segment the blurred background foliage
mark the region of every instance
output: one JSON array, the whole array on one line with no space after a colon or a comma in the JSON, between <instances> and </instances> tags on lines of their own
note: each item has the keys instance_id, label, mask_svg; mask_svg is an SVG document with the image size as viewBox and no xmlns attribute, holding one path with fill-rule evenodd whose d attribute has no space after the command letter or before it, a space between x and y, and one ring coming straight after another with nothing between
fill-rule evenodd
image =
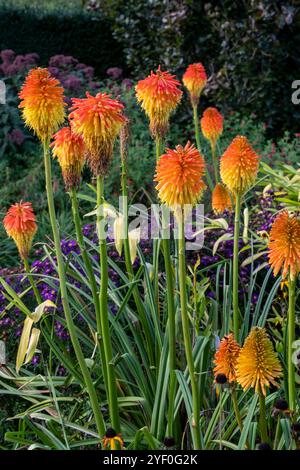
<instances>
[{"instance_id":1,"label":"blurred background foliage","mask_svg":"<svg viewBox=\"0 0 300 470\"><path fill-rule=\"evenodd\" d=\"M96 75L102 78L109 67L121 67L127 75L138 79L151 69L156 68L159 63L180 75L188 64L194 61L202 61L208 71L210 78L206 93L212 103L226 103L227 108L246 113L255 112L262 121L267 123L270 132L280 133L284 130L297 130L300 114L299 107L291 105L291 83L300 77L300 59L299 55L300 37L299 0L288 0L284 2L277 0L242 0L235 2L228 0L208 1L192 0L74 0L66 2L57 0L48 1L0 0L0 39L1 49L11 48L20 54L35 52L39 54L41 63L46 64L51 56L59 53L73 56L95 68Z\"/></svg>"}]
</instances>

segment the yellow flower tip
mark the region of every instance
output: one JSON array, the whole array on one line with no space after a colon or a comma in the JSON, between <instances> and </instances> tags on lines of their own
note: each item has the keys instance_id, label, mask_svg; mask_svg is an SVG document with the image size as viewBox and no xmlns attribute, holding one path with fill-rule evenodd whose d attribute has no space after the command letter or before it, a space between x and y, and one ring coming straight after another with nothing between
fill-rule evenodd
<instances>
[{"instance_id":1,"label":"yellow flower tip","mask_svg":"<svg viewBox=\"0 0 300 470\"><path fill-rule=\"evenodd\" d=\"M19 94L21 101L19 106L22 110L22 116L27 126L34 131L37 136L43 143L47 142L63 122L65 117L65 107L63 91L59 81L50 75L48 69L44 68L35 68L30 70L27 76Z\"/></svg>"},{"instance_id":2,"label":"yellow flower tip","mask_svg":"<svg viewBox=\"0 0 300 470\"><path fill-rule=\"evenodd\" d=\"M37 225L31 203L22 201L11 206L7 212L3 220L3 224L7 234L10 237L15 241L21 258L25 260L28 256L32 245L32 241L37 230Z\"/></svg>"},{"instance_id":3,"label":"yellow flower tip","mask_svg":"<svg viewBox=\"0 0 300 470\"><path fill-rule=\"evenodd\" d=\"M215 353L214 362L215 366L214 369L214 373L215 379L219 374L224 374L229 382L233 382L236 381L236 366L238 358L240 351L240 347L234 338L232 332L221 340L219 347Z\"/></svg>"},{"instance_id":4,"label":"yellow flower tip","mask_svg":"<svg viewBox=\"0 0 300 470\"><path fill-rule=\"evenodd\" d=\"M289 275L292 280L300 273L300 222L298 218L289 214L288 211L282 211L276 218L271 229L268 247L269 251L269 262L276 277L281 270L283 279L284 279Z\"/></svg>"},{"instance_id":5,"label":"yellow flower tip","mask_svg":"<svg viewBox=\"0 0 300 470\"><path fill-rule=\"evenodd\" d=\"M202 117L200 121L201 127L202 132L204 136L210 143L212 147L215 147L217 141L221 135L223 131L223 117L219 111L215 108L211 107L205 110Z\"/></svg>"},{"instance_id":6,"label":"yellow flower tip","mask_svg":"<svg viewBox=\"0 0 300 470\"><path fill-rule=\"evenodd\" d=\"M201 94L207 82L207 77L206 72L204 66L200 63L189 64L182 78L184 86L186 87L190 94L192 104L197 105Z\"/></svg>"},{"instance_id":7,"label":"yellow flower tip","mask_svg":"<svg viewBox=\"0 0 300 470\"><path fill-rule=\"evenodd\" d=\"M157 163L154 181L158 182L156 187L160 200L174 210L179 207L183 209L185 205L194 205L199 199L205 187L203 180L205 165L204 160L195 146L188 142L183 148L180 144L174 150L170 149L166 149L166 153L161 156Z\"/></svg>"},{"instance_id":8,"label":"yellow flower tip","mask_svg":"<svg viewBox=\"0 0 300 470\"><path fill-rule=\"evenodd\" d=\"M150 121L150 129L154 138L157 137L161 138L164 137L168 129L170 114L173 112L180 101L182 96L182 92L179 88L180 84L176 79L175 76L166 71L161 71L160 66L159 66L155 74L152 70L150 75L144 79L139 81L135 87L137 100L148 117Z\"/></svg>"},{"instance_id":9,"label":"yellow flower tip","mask_svg":"<svg viewBox=\"0 0 300 470\"><path fill-rule=\"evenodd\" d=\"M213 210L216 214L220 214L224 213L225 210L231 210L232 208L232 204L229 192L227 188L219 182L215 187L212 194L212 206Z\"/></svg>"},{"instance_id":10,"label":"yellow flower tip","mask_svg":"<svg viewBox=\"0 0 300 470\"><path fill-rule=\"evenodd\" d=\"M102 440L103 445L104 449L106 449L110 448L110 450L114 450L123 449L124 445L124 442L120 434L117 434L113 428L108 428L105 435Z\"/></svg>"},{"instance_id":11,"label":"yellow flower tip","mask_svg":"<svg viewBox=\"0 0 300 470\"><path fill-rule=\"evenodd\" d=\"M242 136L236 136L221 158L220 165L220 172L223 183L225 184L232 193L243 195L254 183L257 175L259 164L259 157L253 149L246 137Z\"/></svg>"},{"instance_id":12,"label":"yellow flower tip","mask_svg":"<svg viewBox=\"0 0 300 470\"><path fill-rule=\"evenodd\" d=\"M86 98L81 99L77 98L72 98L72 104L70 118L72 129L76 134L81 135L88 151L87 156L87 162L95 176L103 175L107 173L108 164L111 158L115 141L122 127L127 120L123 114L124 106L119 100L111 98L111 95L104 93L99 93L95 96L90 95L87 91Z\"/></svg>"},{"instance_id":13,"label":"yellow flower tip","mask_svg":"<svg viewBox=\"0 0 300 470\"><path fill-rule=\"evenodd\" d=\"M80 183L81 173L85 160L86 149L82 137L72 131L71 127L64 127L57 132L53 137L53 141L51 144L53 157L56 157L62 170L63 177L66 188L69 192L72 188L78 189Z\"/></svg>"},{"instance_id":14,"label":"yellow flower tip","mask_svg":"<svg viewBox=\"0 0 300 470\"><path fill-rule=\"evenodd\" d=\"M256 393L261 393L266 396L266 389L272 385L278 387L276 379L282 376L282 368L274 349L265 329L257 327L254 327L246 339L244 345L241 350L237 362L236 373L237 381L245 391L250 388L254 388Z\"/></svg>"}]
</instances>

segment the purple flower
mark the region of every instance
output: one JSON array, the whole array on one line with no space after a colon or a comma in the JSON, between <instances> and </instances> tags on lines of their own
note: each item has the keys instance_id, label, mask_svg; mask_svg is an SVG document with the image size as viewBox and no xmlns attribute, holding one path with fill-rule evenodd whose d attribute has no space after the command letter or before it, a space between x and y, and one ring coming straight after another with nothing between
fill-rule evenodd
<instances>
[{"instance_id":1,"label":"purple flower","mask_svg":"<svg viewBox=\"0 0 300 470\"><path fill-rule=\"evenodd\" d=\"M123 71L121 68L117 67L110 67L112 68L108 68L106 72L109 77L114 80L115 80L119 79L122 75Z\"/></svg>"},{"instance_id":2,"label":"purple flower","mask_svg":"<svg viewBox=\"0 0 300 470\"><path fill-rule=\"evenodd\" d=\"M11 142L13 144L17 146L21 146L24 143L25 137L22 131L18 129L14 129L8 134L8 138Z\"/></svg>"}]
</instances>

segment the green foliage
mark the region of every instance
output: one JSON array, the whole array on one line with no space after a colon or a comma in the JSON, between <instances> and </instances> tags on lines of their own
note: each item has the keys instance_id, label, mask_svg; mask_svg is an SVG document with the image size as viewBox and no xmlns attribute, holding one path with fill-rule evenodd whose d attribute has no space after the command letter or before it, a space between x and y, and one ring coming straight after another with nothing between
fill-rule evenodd
<instances>
[{"instance_id":1,"label":"green foliage","mask_svg":"<svg viewBox=\"0 0 300 470\"><path fill-rule=\"evenodd\" d=\"M121 47L112 36L111 24L110 20L98 15L94 17L80 10L56 9L52 11L40 8L25 8L21 6L7 5L2 5L0 11L0 39L1 49L13 49L16 53L23 54L29 51L35 52L40 56L41 64L46 65L50 57L58 54L73 55L81 61L87 63L95 68L99 76L104 76L107 68L115 66L125 67Z\"/></svg>"}]
</instances>

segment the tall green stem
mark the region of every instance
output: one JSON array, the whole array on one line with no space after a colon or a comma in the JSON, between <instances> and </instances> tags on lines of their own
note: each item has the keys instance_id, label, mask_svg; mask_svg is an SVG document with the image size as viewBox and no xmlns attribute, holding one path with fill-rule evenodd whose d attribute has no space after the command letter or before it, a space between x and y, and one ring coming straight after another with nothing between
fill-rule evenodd
<instances>
[{"instance_id":1,"label":"tall green stem","mask_svg":"<svg viewBox=\"0 0 300 470\"><path fill-rule=\"evenodd\" d=\"M97 289L97 285L94 273L90 259L87 252L82 230L82 226L80 217L79 212L77 194L74 188L70 190L70 195L72 206L72 210L78 244L80 249L81 255L83 259L88 277L92 294L95 311L97 330L97 344L98 342L103 372L104 384L105 384L107 395L108 397L108 391L107 372L105 358L104 348L102 340L102 333L100 311L99 298Z\"/></svg>"},{"instance_id":2,"label":"tall green stem","mask_svg":"<svg viewBox=\"0 0 300 470\"><path fill-rule=\"evenodd\" d=\"M195 450L199 450L201 445L200 442L200 430L199 423L200 415L198 391L197 382L195 373L192 349L192 345L189 326L189 321L187 307L186 276L185 242L184 233L184 219L182 214L178 222L179 228L179 250L178 254L179 268L179 282L180 294L181 314L183 333L186 358L188 367L192 391L193 414L192 431Z\"/></svg>"},{"instance_id":3,"label":"tall green stem","mask_svg":"<svg viewBox=\"0 0 300 470\"><path fill-rule=\"evenodd\" d=\"M96 392L76 333L76 329L73 320L68 300L68 296L66 282L65 266L61 250L60 237L55 212L53 192L52 184L51 165L49 150L49 142L44 142L44 160L45 170L46 188L49 214L53 235L57 260L57 266L59 278L61 295L61 299L66 320L68 330L70 337L76 356L89 396L96 423L97 429L100 436L105 433L105 425L98 401Z\"/></svg>"},{"instance_id":4,"label":"tall green stem","mask_svg":"<svg viewBox=\"0 0 300 470\"><path fill-rule=\"evenodd\" d=\"M231 393L232 401L236 418L240 431L242 432L243 428L243 425L239 409L238 404L236 392L235 385L233 385L232 388Z\"/></svg>"},{"instance_id":5,"label":"tall green stem","mask_svg":"<svg viewBox=\"0 0 300 470\"><path fill-rule=\"evenodd\" d=\"M127 182L127 172L126 161L122 158L121 165L121 183L122 191L123 203L124 231L124 249L125 261L126 269L128 274L129 280L133 280L134 276L134 273L131 261L129 242L128 235L128 205ZM153 351L151 337L149 330L148 324L143 304L137 286L135 286L133 290L133 296L140 319L143 326L144 331L146 339L147 347L147 351L150 360L150 364L154 365Z\"/></svg>"},{"instance_id":6,"label":"tall green stem","mask_svg":"<svg viewBox=\"0 0 300 470\"><path fill-rule=\"evenodd\" d=\"M296 283L296 279L289 278L289 297L288 320L288 334L287 343L288 377L288 390L289 406L290 410L295 411L296 404L295 381L295 366L293 362L293 344L295 340L295 312L296 296L295 291Z\"/></svg>"},{"instance_id":7,"label":"tall green stem","mask_svg":"<svg viewBox=\"0 0 300 470\"><path fill-rule=\"evenodd\" d=\"M169 395L168 418L168 426L167 433L169 436L173 436L174 426L174 408L176 388L176 377L175 373L176 363L176 336L175 313L175 291L170 249L170 240L168 239L166 231L168 220L166 220L165 208L163 208L162 225L162 233L163 231L162 244L166 276L167 301L168 317L168 329L169 351ZM161 139L157 138L156 141L156 158L158 160L162 153L161 144Z\"/></svg>"},{"instance_id":8,"label":"tall green stem","mask_svg":"<svg viewBox=\"0 0 300 470\"><path fill-rule=\"evenodd\" d=\"M239 336L239 308L238 301L239 265L239 261L238 257L239 253L239 246L240 224L241 198L241 194L236 194L235 211L234 234L234 242L233 265L233 321L234 337L238 342Z\"/></svg>"},{"instance_id":9,"label":"tall green stem","mask_svg":"<svg viewBox=\"0 0 300 470\"><path fill-rule=\"evenodd\" d=\"M107 369L108 389L109 393L108 394L109 409L111 424L117 433L120 432L120 425L117 394L116 380L114 366L112 362L113 358L113 353L110 335L110 329L108 313L108 268L107 255L106 236L104 224L103 206L104 200L104 185L103 176L97 176L97 228L99 240L100 260L101 277L100 280L100 296L99 294L102 335Z\"/></svg>"},{"instance_id":10,"label":"tall green stem","mask_svg":"<svg viewBox=\"0 0 300 470\"><path fill-rule=\"evenodd\" d=\"M268 443L269 441L266 418L266 412L265 397L261 391L259 394L259 396L260 414L259 423L261 439L261 442Z\"/></svg>"},{"instance_id":11,"label":"tall green stem","mask_svg":"<svg viewBox=\"0 0 300 470\"><path fill-rule=\"evenodd\" d=\"M201 153L201 149L200 134L199 124L198 109L197 104L192 104L193 110L193 118L194 122L195 134L196 142L198 151ZM210 175L207 166L207 164L205 168L207 182L209 187L212 192L214 187L214 186Z\"/></svg>"},{"instance_id":12,"label":"tall green stem","mask_svg":"<svg viewBox=\"0 0 300 470\"><path fill-rule=\"evenodd\" d=\"M39 292L32 276L30 273L30 268L29 263L27 258L24 258L23 260L26 273L28 279L33 290L37 303L40 304L42 303L42 300Z\"/></svg>"},{"instance_id":13,"label":"tall green stem","mask_svg":"<svg viewBox=\"0 0 300 470\"><path fill-rule=\"evenodd\" d=\"M216 185L219 181L219 173L218 162L216 154L216 147L213 143L211 146L212 157L214 169L215 181Z\"/></svg>"}]
</instances>

